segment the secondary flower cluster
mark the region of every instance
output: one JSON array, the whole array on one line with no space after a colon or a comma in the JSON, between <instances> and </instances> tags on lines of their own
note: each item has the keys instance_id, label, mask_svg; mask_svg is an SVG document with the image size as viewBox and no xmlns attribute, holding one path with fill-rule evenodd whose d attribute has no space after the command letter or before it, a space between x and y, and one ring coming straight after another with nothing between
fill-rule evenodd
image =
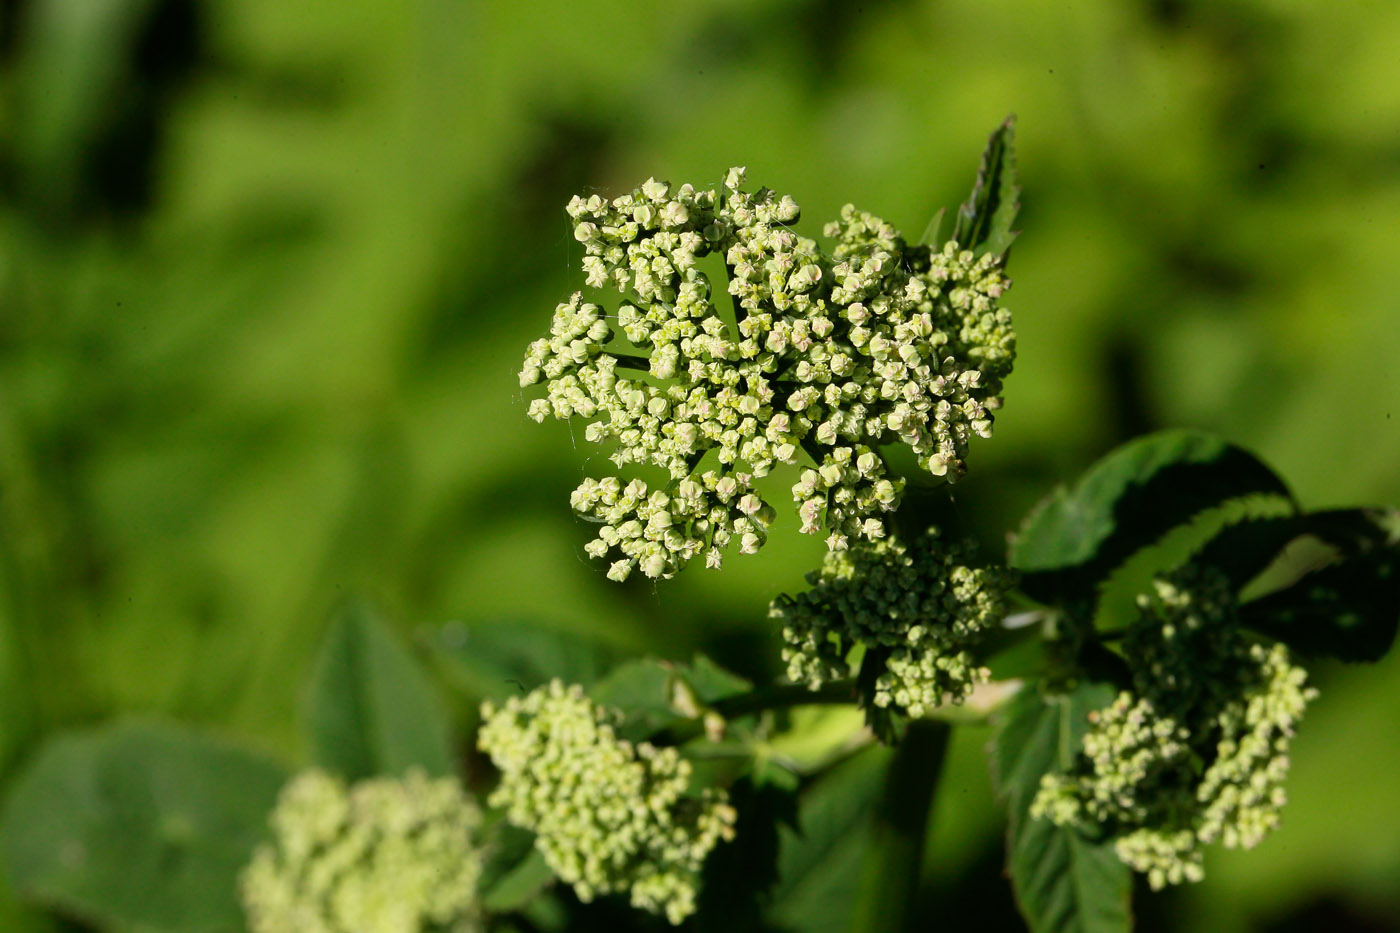
<instances>
[{"instance_id":1,"label":"secondary flower cluster","mask_svg":"<svg viewBox=\"0 0 1400 933\"><path fill-rule=\"evenodd\" d=\"M271 820L276 842L259 848L240 880L250 930L254 933L401 933L473 933L481 928L476 892L484 857L473 841L481 820L480 809L453 778L429 779L421 772L411 772L403 779L372 779L347 787L343 780L313 769L298 776L283 789Z\"/></svg>"},{"instance_id":2,"label":"secondary flower cluster","mask_svg":"<svg viewBox=\"0 0 1400 933\"><path fill-rule=\"evenodd\" d=\"M831 551L886 535L883 514L897 507L904 484L878 451L882 445L907 444L924 470L951 480L960 475L971 435L989 436L1015 346L1010 314L996 303L1009 284L995 256L976 257L951 242L941 249L906 243L890 225L849 205L824 232L836 242L830 255L789 228L800 212L790 197L740 191L745 171L733 168L718 191L651 181L618 199L576 198L568 205L589 287L614 289L624 297L613 316L578 293L556 309L549 337L531 343L519 378L522 386L546 383L547 395L530 403L530 417L587 418L587 440L611 446L615 466L642 465L663 469L668 479L656 486L621 478L586 479L573 495L573 508L603 524L589 553L614 556L608 576L621 581L637 568L650 577L666 577L700 554L714 568L730 543L751 554L763 544L776 510L755 490L755 481L804 454L812 461L792 490L804 533L826 532ZM711 254L723 257L731 300L721 312L700 261Z\"/></svg>"},{"instance_id":3,"label":"secondary flower cluster","mask_svg":"<svg viewBox=\"0 0 1400 933\"><path fill-rule=\"evenodd\" d=\"M1253 847L1278 824L1293 729L1317 690L1305 687L1306 671L1291 663L1286 647L1252 642L1235 627L1235 601L1228 582L1220 574L1189 566L1167 578L1158 578L1151 593L1138 598L1142 612L1123 647L1134 676L1133 691L1123 691L1110 706L1093 714L1077 766L1070 773L1047 775L1030 813L1061 824L1110 831L1120 859L1145 875L1154 889L1203 878L1201 846L1218 841L1228 847Z\"/></svg>"},{"instance_id":4,"label":"secondary flower cluster","mask_svg":"<svg viewBox=\"0 0 1400 933\"><path fill-rule=\"evenodd\" d=\"M770 617L780 620L789 679L816 687L849 675L848 654L857 644L884 654L884 669L875 682L874 702L881 707L894 707L916 717L942 704L962 702L976 684L987 681L990 672L977 664L973 651L988 630L998 624L1006 613L1006 595L1013 577L1005 568L972 566L968 544L945 546L936 529L930 529L910 547L895 537L828 554L820 571L807 575L812 588L793 597L782 595L771 606Z\"/></svg>"},{"instance_id":5,"label":"secondary flower cluster","mask_svg":"<svg viewBox=\"0 0 1400 933\"><path fill-rule=\"evenodd\" d=\"M702 862L719 841L733 838L736 815L723 790L690 790L692 767L675 749L624 741L614 733L621 714L596 706L578 686L566 686L557 680L523 697L513 697L502 705L484 704L478 742L501 772L501 783L488 802L505 810L508 820L537 834L536 845L555 874L570 884L585 903L597 895L628 890L633 906L664 915L676 925L695 911Z\"/></svg>"}]
</instances>

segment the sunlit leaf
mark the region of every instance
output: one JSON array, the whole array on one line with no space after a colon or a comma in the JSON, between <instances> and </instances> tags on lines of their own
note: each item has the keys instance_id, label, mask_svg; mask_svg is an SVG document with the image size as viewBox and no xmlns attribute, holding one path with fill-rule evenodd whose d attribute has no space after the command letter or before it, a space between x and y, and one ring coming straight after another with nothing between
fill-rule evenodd
<instances>
[{"instance_id":1,"label":"sunlit leaf","mask_svg":"<svg viewBox=\"0 0 1400 933\"><path fill-rule=\"evenodd\" d=\"M1096 587L1124 560L1203 510L1249 496L1274 496L1292 500L1286 484L1252 454L1213 436L1185 430L1169 430L1139 438L1117 448L1088 469L1073 488L1059 488L1031 511L1011 543L1009 562L1022 573L1022 590L1047 603L1092 598Z\"/></svg>"}]
</instances>

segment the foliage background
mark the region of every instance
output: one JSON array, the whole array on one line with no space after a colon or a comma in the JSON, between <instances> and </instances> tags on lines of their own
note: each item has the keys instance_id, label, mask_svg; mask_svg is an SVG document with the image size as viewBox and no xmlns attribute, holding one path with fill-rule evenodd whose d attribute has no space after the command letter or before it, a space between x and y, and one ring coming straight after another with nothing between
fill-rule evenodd
<instances>
[{"instance_id":1,"label":"foliage background","mask_svg":"<svg viewBox=\"0 0 1400 933\"><path fill-rule=\"evenodd\" d=\"M329 610L348 593L369 594L419 636L444 622L540 621L676 658L699 646L748 675L771 674L776 656L765 603L818 561L821 543L778 534L764 553L661 585L610 585L580 551L589 534L566 506L587 451L565 425L529 423L514 376L523 348L576 283L579 254L561 208L572 193L626 189L649 176L709 184L732 163L803 204L809 234L849 199L917 236L934 209L966 193L984 137L1009 110L1019 113L1024 232L1011 261L1021 354L994 441L979 444L956 498L962 519L994 545L1038 496L1129 435L1169 424L1214 430L1256 451L1292 481L1307 507L1400 501L1400 5L1382 2L1301 3L1296 0L1084 0L1070 5L993 0L628 2L309 0L5 0L0 12L0 775L57 728L140 710L208 726L282 757L300 757L292 713ZM1298 739L1285 828L1254 853L1211 855L1205 884L1139 904L1144 930L1400 930L1399 659L1370 668L1318 670L1323 693ZM985 732L961 729L930 839L929 901L995 928L1012 922L983 750ZM0 927L21 932L58 929L0 893Z\"/></svg>"}]
</instances>

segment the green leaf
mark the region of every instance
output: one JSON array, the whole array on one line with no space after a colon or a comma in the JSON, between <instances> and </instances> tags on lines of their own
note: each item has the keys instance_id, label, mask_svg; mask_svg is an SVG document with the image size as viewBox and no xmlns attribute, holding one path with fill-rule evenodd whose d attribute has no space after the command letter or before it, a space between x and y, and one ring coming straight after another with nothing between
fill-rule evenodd
<instances>
[{"instance_id":1,"label":"green leaf","mask_svg":"<svg viewBox=\"0 0 1400 933\"><path fill-rule=\"evenodd\" d=\"M847 933L851 930L862 867L873 838L873 816L884 787L883 775L893 754L889 749L871 747L836 766L803 790L799 798L798 829L785 826L780 829L778 868L779 881L774 890L769 919L783 928L812 933Z\"/></svg>"},{"instance_id":2,"label":"green leaf","mask_svg":"<svg viewBox=\"0 0 1400 933\"><path fill-rule=\"evenodd\" d=\"M946 212L946 208L940 208L929 221L919 241L919 245L926 245L936 249L940 246L939 237Z\"/></svg>"},{"instance_id":3,"label":"green leaf","mask_svg":"<svg viewBox=\"0 0 1400 933\"><path fill-rule=\"evenodd\" d=\"M487 624L449 623L430 630L422 641L442 665L447 679L474 698L500 700L532 690L556 678L566 683L588 687L600 679L619 659L617 653L607 646L576 633L520 621L504 621Z\"/></svg>"},{"instance_id":4,"label":"green leaf","mask_svg":"<svg viewBox=\"0 0 1400 933\"><path fill-rule=\"evenodd\" d=\"M1244 605L1241 609L1241 625L1282 641L1305 654L1332 657L1351 662L1374 662L1384 656L1393 644L1400 621L1400 549L1392 546L1375 548L1305 575L1291 586Z\"/></svg>"},{"instance_id":5,"label":"green leaf","mask_svg":"<svg viewBox=\"0 0 1400 933\"><path fill-rule=\"evenodd\" d=\"M710 705L730 697L746 693L754 689L751 681L721 667L706 655L697 653L690 664L675 666L675 675L689 686L698 700L705 704Z\"/></svg>"},{"instance_id":6,"label":"green leaf","mask_svg":"<svg viewBox=\"0 0 1400 933\"><path fill-rule=\"evenodd\" d=\"M1072 490L1061 487L1034 508L1011 543L1009 562L1022 573L1021 589L1032 597L1048 603L1094 599L1097 586L1127 558L1203 510L1243 497L1265 495L1292 498L1284 482L1252 454L1212 436L1185 430L1171 430L1148 435L1118 447L1088 469Z\"/></svg>"},{"instance_id":7,"label":"green leaf","mask_svg":"<svg viewBox=\"0 0 1400 933\"><path fill-rule=\"evenodd\" d=\"M763 929L762 916L770 891L778 881L778 857L780 846L780 827L796 825L796 795L773 784L741 779L730 788L730 802L737 812L737 841L720 846L706 859L699 899L699 909L692 923L701 931L717 930L726 933Z\"/></svg>"},{"instance_id":8,"label":"green leaf","mask_svg":"<svg viewBox=\"0 0 1400 933\"><path fill-rule=\"evenodd\" d=\"M665 663L655 659L641 659L622 664L589 691L590 697L598 704L620 710L624 715L624 721L617 733L624 738L635 741L647 738L685 718L673 705L673 686L675 682L673 669Z\"/></svg>"},{"instance_id":9,"label":"green leaf","mask_svg":"<svg viewBox=\"0 0 1400 933\"><path fill-rule=\"evenodd\" d=\"M236 878L262 836L286 772L269 761L181 727L147 722L123 722L52 738L15 780L0 820L0 848L9 880L19 895L101 926L185 933L214 933L243 930Z\"/></svg>"},{"instance_id":10,"label":"green leaf","mask_svg":"<svg viewBox=\"0 0 1400 933\"><path fill-rule=\"evenodd\" d=\"M968 199L959 209L951 238L963 249L969 249L978 254L989 253L1004 257L1019 232L1011 229L1019 208L1020 189L1017 178L1014 142L1015 115L1008 117L992 134L984 151L974 187Z\"/></svg>"},{"instance_id":11,"label":"green leaf","mask_svg":"<svg viewBox=\"0 0 1400 933\"><path fill-rule=\"evenodd\" d=\"M555 880L552 872L546 863L543 854L533 848L507 873L486 891L481 904L490 913L507 913L517 911L524 907Z\"/></svg>"},{"instance_id":12,"label":"green leaf","mask_svg":"<svg viewBox=\"0 0 1400 933\"><path fill-rule=\"evenodd\" d=\"M316 763L352 781L378 775L398 775L415 766L436 777L454 773L447 715L427 675L370 606L359 600L348 603L330 627L314 669L304 709L304 722Z\"/></svg>"},{"instance_id":13,"label":"green leaf","mask_svg":"<svg viewBox=\"0 0 1400 933\"><path fill-rule=\"evenodd\" d=\"M1033 933L1120 933L1131 929L1131 879L1129 869L1117 857L1109 841L1092 842L1073 830L1029 817L1029 808L1044 774L1069 767L1077 755L1090 712L1112 701L1113 690L1105 685L1085 683L1065 694L1045 695L1030 687L1022 691L1003 712L991 750L993 776L1008 809L1007 865L1018 905Z\"/></svg>"},{"instance_id":14,"label":"green leaf","mask_svg":"<svg viewBox=\"0 0 1400 933\"><path fill-rule=\"evenodd\" d=\"M1277 562L1288 547L1306 535L1333 547L1332 554L1353 552L1384 540L1384 532L1375 522L1370 511L1362 509L1348 509L1250 519L1231 524L1222 529L1192 556L1191 562L1213 567L1225 574L1237 590L1244 588Z\"/></svg>"}]
</instances>

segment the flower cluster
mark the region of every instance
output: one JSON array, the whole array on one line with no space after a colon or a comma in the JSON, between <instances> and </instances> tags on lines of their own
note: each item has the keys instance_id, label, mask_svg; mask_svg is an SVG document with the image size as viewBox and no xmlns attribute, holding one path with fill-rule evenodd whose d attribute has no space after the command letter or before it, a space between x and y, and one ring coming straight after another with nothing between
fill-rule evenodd
<instances>
[{"instance_id":1,"label":"flower cluster","mask_svg":"<svg viewBox=\"0 0 1400 933\"><path fill-rule=\"evenodd\" d=\"M1133 691L1122 691L1110 706L1093 714L1076 768L1069 773L1046 775L1030 812L1059 824L1109 830L1121 860L1146 875L1153 889L1203 878L1201 847L1217 841L1228 847L1253 847L1278 824L1293 729L1317 690L1305 687L1306 671L1291 663L1285 646L1253 643L1235 626L1235 606L1228 582L1221 575L1191 566L1154 582L1154 591L1138 598L1142 613L1123 644L1134 677Z\"/></svg>"},{"instance_id":2,"label":"flower cluster","mask_svg":"<svg viewBox=\"0 0 1400 933\"><path fill-rule=\"evenodd\" d=\"M927 472L953 480L962 472L970 436L989 436L1003 381L1013 366L1015 340L1009 312L997 306L1008 284L997 256L906 243L890 225L849 205L824 232L836 241L831 255L789 228L799 215L797 204L766 189L743 192L744 171L733 168L718 191L651 181L618 199L576 198L568 205L589 286L622 293L615 315L577 294L556 309L549 337L531 343L519 376L522 387L545 382L547 395L530 403L531 418L588 418L587 440L610 446L613 464L659 467L668 478L657 486L616 477L586 479L573 495L573 508L603 525L588 551L595 557L615 554L608 576L621 581L637 568L650 577L668 577L697 555L715 568L729 543L750 554L763 545L776 511L756 490L755 481L804 454L811 462L791 489L804 533L826 532L831 551L887 534L883 514L897 508L905 480L891 471L879 448L905 444ZM722 312L700 261L713 254L724 258L730 299Z\"/></svg>"},{"instance_id":3,"label":"flower cluster","mask_svg":"<svg viewBox=\"0 0 1400 933\"><path fill-rule=\"evenodd\" d=\"M976 662L973 651L986 632L1003 620L1012 575L1003 568L971 566L969 545L945 546L936 529L930 529L910 547L893 537L828 554L820 570L807 576L812 588L793 597L782 595L771 605L770 616L781 622L789 678L816 688L825 682L848 676L847 656L857 644L882 653L885 667L875 682L874 703L880 707L894 707L916 717L942 704L962 702L976 684L987 680L990 673Z\"/></svg>"},{"instance_id":4,"label":"flower cluster","mask_svg":"<svg viewBox=\"0 0 1400 933\"><path fill-rule=\"evenodd\" d=\"M694 911L703 861L719 841L733 838L736 815L723 790L691 790L692 766L674 749L624 741L614 732L621 715L595 705L578 686L566 686L557 680L525 696L512 698L500 706L486 702L478 742L501 772L501 783L488 802L505 810L508 820L537 834L536 845L555 874L572 885L579 898L587 902L597 895L628 890L633 906L664 915L677 925Z\"/></svg>"},{"instance_id":5,"label":"flower cluster","mask_svg":"<svg viewBox=\"0 0 1400 933\"><path fill-rule=\"evenodd\" d=\"M243 899L252 933L416 933L427 931L470 933L481 929L477 890L484 857L473 840L481 820L480 811L454 778L429 779L420 771L411 772L403 779L371 779L349 787L340 779L314 769L298 776L283 789L271 820L276 842L259 848L241 879Z\"/></svg>"}]
</instances>

